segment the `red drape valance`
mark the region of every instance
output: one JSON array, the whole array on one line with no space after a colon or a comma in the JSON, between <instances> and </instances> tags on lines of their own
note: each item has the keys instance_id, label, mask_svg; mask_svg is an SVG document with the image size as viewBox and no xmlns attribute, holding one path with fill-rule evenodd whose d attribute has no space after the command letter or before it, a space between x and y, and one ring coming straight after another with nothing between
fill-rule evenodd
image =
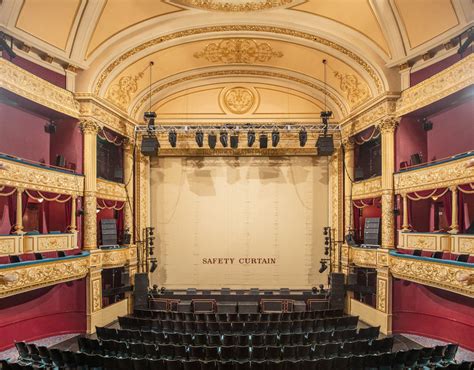
<instances>
[{"instance_id":1,"label":"red drape valance","mask_svg":"<svg viewBox=\"0 0 474 370\"><path fill-rule=\"evenodd\" d=\"M124 137L112 131L105 128L104 128L100 130L99 129L98 135L101 139L113 144L117 146L122 146L124 142Z\"/></svg>"},{"instance_id":2,"label":"red drape valance","mask_svg":"<svg viewBox=\"0 0 474 370\"><path fill-rule=\"evenodd\" d=\"M353 200L353 206L359 209L365 208L370 206L377 205L381 203L381 197L375 197L377 198L372 198L357 200Z\"/></svg>"},{"instance_id":3,"label":"red drape valance","mask_svg":"<svg viewBox=\"0 0 474 370\"><path fill-rule=\"evenodd\" d=\"M360 145L364 144L364 143L377 138L380 136L380 131L378 127L374 126L371 127L358 134L354 136L355 144Z\"/></svg>"},{"instance_id":4,"label":"red drape valance","mask_svg":"<svg viewBox=\"0 0 474 370\"><path fill-rule=\"evenodd\" d=\"M112 209L118 211L123 209L126 202L122 201L108 200L97 198L97 207L100 209Z\"/></svg>"},{"instance_id":5,"label":"red drape valance","mask_svg":"<svg viewBox=\"0 0 474 370\"><path fill-rule=\"evenodd\" d=\"M32 199L39 201L42 199L46 201L51 202L65 203L71 200L72 199L72 195L59 194L55 193L47 192L32 190L25 190L25 193Z\"/></svg>"},{"instance_id":6,"label":"red drape valance","mask_svg":"<svg viewBox=\"0 0 474 370\"><path fill-rule=\"evenodd\" d=\"M470 183L466 184L458 185L457 188L460 192L468 194L474 194L474 183Z\"/></svg>"},{"instance_id":7,"label":"red drape valance","mask_svg":"<svg viewBox=\"0 0 474 370\"><path fill-rule=\"evenodd\" d=\"M433 200L437 200L439 198L443 197L449 190L449 188L437 188L439 189L426 190L408 193L407 195L408 199L415 201L427 199L432 198Z\"/></svg>"},{"instance_id":8,"label":"red drape valance","mask_svg":"<svg viewBox=\"0 0 474 370\"><path fill-rule=\"evenodd\" d=\"M0 196L9 196L15 193L16 192L16 188L7 186L0 185Z\"/></svg>"}]
</instances>

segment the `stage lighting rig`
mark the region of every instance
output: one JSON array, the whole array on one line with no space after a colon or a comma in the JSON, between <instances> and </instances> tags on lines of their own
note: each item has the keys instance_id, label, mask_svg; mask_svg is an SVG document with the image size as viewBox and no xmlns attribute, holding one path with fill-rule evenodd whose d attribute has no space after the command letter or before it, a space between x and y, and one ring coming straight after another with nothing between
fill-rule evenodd
<instances>
[{"instance_id":1,"label":"stage lighting rig","mask_svg":"<svg viewBox=\"0 0 474 370\"><path fill-rule=\"evenodd\" d=\"M250 129L247 134L247 141L248 147L252 147L255 142L256 138L255 131L252 129Z\"/></svg>"},{"instance_id":2,"label":"stage lighting rig","mask_svg":"<svg viewBox=\"0 0 474 370\"><path fill-rule=\"evenodd\" d=\"M304 127L300 129L299 134L299 141L300 147L304 147L306 145L307 139L307 133L305 128Z\"/></svg>"},{"instance_id":3,"label":"stage lighting rig","mask_svg":"<svg viewBox=\"0 0 474 370\"><path fill-rule=\"evenodd\" d=\"M319 271L319 273L322 273L327 270L328 266L327 264L327 260L325 259L321 259L320 263L321 265Z\"/></svg>"},{"instance_id":4,"label":"stage lighting rig","mask_svg":"<svg viewBox=\"0 0 474 370\"><path fill-rule=\"evenodd\" d=\"M204 141L204 134L202 130L200 129L198 129L195 134L195 140L199 148L203 147Z\"/></svg>"},{"instance_id":5,"label":"stage lighting rig","mask_svg":"<svg viewBox=\"0 0 474 370\"><path fill-rule=\"evenodd\" d=\"M156 257L152 257L150 260L150 267L149 272L152 273L157 269L158 265Z\"/></svg>"},{"instance_id":6,"label":"stage lighting rig","mask_svg":"<svg viewBox=\"0 0 474 370\"><path fill-rule=\"evenodd\" d=\"M210 149L215 149L217 141L217 137L215 133L213 132L212 132L208 134L208 145Z\"/></svg>"},{"instance_id":7,"label":"stage lighting rig","mask_svg":"<svg viewBox=\"0 0 474 370\"><path fill-rule=\"evenodd\" d=\"M237 149L238 147L239 140L239 136L237 132L234 131L231 135L230 138L230 145L232 149Z\"/></svg>"}]
</instances>

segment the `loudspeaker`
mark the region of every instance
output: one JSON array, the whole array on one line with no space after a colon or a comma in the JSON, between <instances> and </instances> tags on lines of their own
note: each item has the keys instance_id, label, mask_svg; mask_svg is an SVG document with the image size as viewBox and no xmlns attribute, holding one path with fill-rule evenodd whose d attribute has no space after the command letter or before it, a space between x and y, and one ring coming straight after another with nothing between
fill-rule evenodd
<instances>
[{"instance_id":1,"label":"loudspeaker","mask_svg":"<svg viewBox=\"0 0 474 370\"><path fill-rule=\"evenodd\" d=\"M418 153L414 153L416 154L412 154L410 158L411 158L411 165L417 165L422 163L421 155Z\"/></svg>"},{"instance_id":2,"label":"loudspeaker","mask_svg":"<svg viewBox=\"0 0 474 370\"><path fill-rule=\"evenodd\" d=\"M160 147L158 140L155 136L146 136L142 138L141 153L146 156L154 156L158 154L158 151Z\"/></svg>"},{"instance_id":3,"label":"loudspeaker","mask_svg":"<svg viewBox=\"0 0 474 370\"><path fill-rule=\"evenodd\" d=\"M380 245L380 218L366 218L365 222L364 231L364 244L371 245Z\"/></svg>"},{"instance_id":4,"label":"loudspeaker","mask_svg":"<svg viewBox=\"0 0 474 370\"><path fill-rule=\"evenodd\" d=\"M117 233L116 220L114 219L103 219L100 221L101 227L101 241L102 241L101 245L116 245L118 241L117 238Z\"/></svg>"},{"instance_id":5,"label":"loudspeaker","mask_svg":"<svg viewBox=\"0 0 474 370\"><path fill-rule=\"evenodd\" d=\"M430 121L426 119L425 118L422 122L424 132L425 131L429 131L433 129L433 123Z\"/></svg>"},{"instance_id":6,"label":"loudspeaker","mask_svg":"<svg viewBox=\"0 0 474 370\"><path fill-rule=\"evenodd\" d=\"M319 136L316 143L316 147L318 150L318 155L321 156L329 156L333 154L334 150L334 144L332 135L329 135L325 136Z\"/></svg>"},{"instance_id":7,"label":"loudspeaker","mask_svg":"<svg viewBox=\"0 0 474 370\"><path fill-rule=\"evenodd\" d=\"M57 155L56 158L55 165L59 167L65 167L65 160L64 156L60 155Z\"/></svg>"},{"instance_id":8,"label":"loudspeaker","mask_svg":"<svg viewBox=\"0 0 474 370\"><path fill-rule=\"evenodd\" d=\"M45 132L49 134L55 134L57 129L57 125L52 122L45 124L44 129Z\"/></svg>"},{"instance_id":9,"label":"loudspeaker","mask_svg":"<svg viewBox=\"0 0 474 370\"><path fill-rule=\"evenodd\" d=\"M148 307L148 290L149 282L147 273L136 273L134 277L133 297L134 299L134 308L144 308Z\"/></svg>"},{"instance_id":10,"label":"loudspeaker","mask_svg":"<svg viewBox=\"0 0 474 370\"><path fill-rule=\"evenodd\" d=\"M262 149L266 149L268 146L268 136L264 134L262 134L259 136L259 140L260 148Z\"/></svg>"}]
</instances>

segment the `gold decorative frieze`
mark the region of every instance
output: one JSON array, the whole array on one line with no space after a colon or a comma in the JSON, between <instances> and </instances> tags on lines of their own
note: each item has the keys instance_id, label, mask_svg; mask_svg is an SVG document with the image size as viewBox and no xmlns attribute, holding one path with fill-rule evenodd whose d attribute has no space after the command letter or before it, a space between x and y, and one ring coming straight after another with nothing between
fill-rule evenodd
<instances>
[{"instance_id":1,"label":"gold decorative frieze","mask_svg":"<svg viewBox=\"0 0 474 370\"><path fill-rule=\"evenodd\" d=\"M246 12L257 11L292 5L298 2L294 0L274 0L270 1L266 0L258 0L248 1L250 0L239 1L205 0L173 0L170 2L178 4L210 11L233 12Z\"/></svg>"},{"instance_id":2,"label":"gold decorative frieze","mask_svg":"<svg viewBox=\"0 0 474 370\"><path fill-rule=\"evenodd\" d=\"M194 57L198 59L203 58L213 63L236 64L234 63L251 64L258 62L267 62L274 58L281 58L284 54L280 51L275 51L267 42L259 42L255 40L243 38L237 39L224 39L217 43L211 43L205 46L203 50L194 54Z\"/></svg>"},{"instance_id":3,"label":"gold decorative frieze","mask_svg":"<svg viewBox=\"0 0 474 370\"><path fill-rule=\"evenodd\" d=\"M474 255L474 235L464 234L458 234L456 235L451 235L452 244L451 249L452 247L452 252L458 254L469 254Z\"/></svg>"},{"instance_id":4,"label":"gold decorative frieze","mask_svg":"<svg viewBox=\"0 0 474 370\"><path fill-rule=\"evenodd\" d=\"M390 271L394 277L419 283L454 292L470 297L474 297L474 285L469 285L462 276L474 274L474 268L451 263L432 260L426 260L390 255L389 261Z\"/></svg>"},{"instance_id":5,"label":"gold decorative frieze","mask_svg":"<svg viewBox=\"0 0 474 370\"><path fill-rule=\"evenodd\" d=\"M23 235L23 249L24 253L25 253L68 250L77 248L77 233L67 233L63 234L49 234L27 235Z\"/></svg>"},{"instance_id":6,"label":"gold decorative frieze","mask_svg":"<svg viewBox=\"0 0 474 370\"><path fill-rule=\"evenodd\" d=\"M386 312L387 312L387 280L385 279L378 278L377 281L377 298L376 307L379 311Z\"/></svg>"},{"instance_id":7,"label":"gold decorative frieze","mask_svg":"<svg viewBox=\"0 0 474 370\"><path fill-rule=\"evenodd\" d=\"M102 127L104 126L117 133L130 139L134 138L134 129L137 123L129 118L130 117L123 112L119 112L116 108L106 101L89 94L79 93L75 95L80 104L80 119L86 121L95 121L98 125Z\"/></svg>"},{"instance_id":8,"label":"gold decorative frieze","mask_svg":"<svg viewBox=\"0 0 474 370\"><path fill-rule=\"evenodd\" d=\"M97 191L96 196L99 198L111 200L125 201L127 198L126 194L125 185L121 183L118 183L101 179L97 179L96 187Z\"/></svg>"},{"instance_id":9,"label":"gold decorative frieze","mask_svg":"<svg viewBox=\"0 0 474 370\"><path fill-rule=\"evenodd\" d=\"M377 249L351 248L350 250L351 256L351 262L355 265L360 267L377 268Z\"/></svg>"},{"instance_id":10,"label":"gold decorative frieze","mask_svg":"<svg viewBox=\"0 0 474 370\"><path fill-rule=\"evenodd\" d=\"M133 265L136 263L137 255L137 250L135 246L125 247L127 248L113 249L99 249L91 251L89 264L91 268L107 268L123 266L127 264Z\"/></svg>"},{"instance_id":11,"label":"gold decorative frieze","mask_svg":"<svg viewBox=\"0 0 474 370\"><path fill-rule=\"evenodd\" d=\"M377 266L380 267L388 267L389 262L388 259L388 249L378 249L377 252Z\"/></svg>"},{"instance_id":12,"label":"gold decorative frieze","mask_svg":"<svg viewBox=\"0 0 474 370\"><path fill-rule=\"evenodd\" d=\"M0 284L0 298L43 287L82 278L86 276L88 272L88 257L84 256L67 260L63 260L18 266L0 269L0 274L12 277L6 282Z\"/></svg>"},{"instance_id":13,"label":"gold decorative frieze","mask_svg":"<svg viewBox=\"0 0 474 370\"><path fill-rule=\"evenodd\" d=\"M3 235L1 236L0 237L0 256L16 255L21 254L23 253L22 242L22 236L14 235Z\"/></svg>"},{"instance_id":14,"label":"gold decorative frieze","mask_svg":"<svg viewBox=\"0 0 474 370\"><path fill-rule=\"evenodd\" d=\"M370 92L366 84L360 81L359 80L356 75L350 74L344 74L334 70L334 77L339 80L340 90L345 93L347 98L349 102L352 107L359 105L366 101L370 96Z\"/></svg>"},{"instance_id":15,"label":"gold decorative frieze","mask_svg":"<svg viewBox=\"0 0 474 370\"><path fill-rule=\"evenodd\" d=\"M0 165L3 165L3 169L0 172L0 184L13 187L20 187L28 189L51 192L62 194L75 195L82 195L84 184L84 177L63 172L40 167L5 159L0 159Z\"/></svg>"},{"instance_id":16,"label":"gold decorative frieze","mask_svg":"<svg viewBox=\"0 0 474 370\"><path fill-rule=\"evenodd\" d=\"M102 301L102 296L101 291L102 293L101 279L96 279L92 281L92 312L94 312L100 310L102 306L101 299Z\"/></svg>"},{"instance_id":17,"label":"gold decorative frieze","mask_svg":"<svg viewBox=\"0 0 474 370\"><path fill-rule=\"evenodd\" d=\"M468 157L435 165L398 173L394 174L394 184L396 193L410 192L424 190L446 187L474 182L474 167L467 168L467 164L473 157Z\"/></svg>"},{"instance_id":18,"label":"gold decorative frieze","mask_svg":"<svg viewBox=\"0 0 474 370\"><path fill-rule=\"evenodd\" d=\"M370 179L356 182L353 183L352 188L352 197L354 200L361 199L373 198L381 196L382 192L382 188L381 177L379 176Z\"/></svg>"},{"instance_id":19,"label":"gold decorative frieze","mask_svg":"<svg viewBox=\"0 0 474 370\"><path fill-rule=\"evenodd\" d=\"M466 88L474 84L474 54L470 54L458 62L442 71L427 79L403 91L400 98L397 103L396 113L398 117L419 109L457 92Z\"/></svg>"},{"instance_id":20,"label":"gold decorative frieze","mask_svg":"<svg viewBox=\"0 0 474 370\"><path fill-rule=\"evenodd\" d=\"M32 101L72 117L79 118L79 105L74 98L73 94L69 91L54 85L36 76L17 66L5 59L0 59L0 89L4 89Z\"/></svg>"},{"instance_id":21,"label":"gold decorative frieze","mask_svg":"<svg viewBox=\"0 0 474 370\"><path fill-rule=\"evenodd\" d=\"M406 249L417 249L429 251L450 251L451 241L451 235L447 234L433 233L422 233L404 232L400 230L399 233L399 247Z\"/></svg>"},{"instance_id":22,"label":"gold decorative frieze","mask_svg":"<svg viewBox=\"0 0 474 370\"><path fill-rule=\"evenodd\" d=\"M167 34L145 42L126 52L118 57L103 70L96 81L94 89L94 93L98 95L109 76L114 70L125 63L136 54L145 50L170 41L182 38L210 33L225 32L241 32L268 33L289 36L298 39L304 40L330 48L338 52L351 59L363 69L364 69L373 81L379 94L383 92L383 84L379 75L370 64L356 53L334 42L315 34L308 33L283 27L279 27L258 25L220 25L218 26L212 26L188 29Z\"/></svg>"},{"instance_id":23,"label":"gold decorative frieze","mask_svg":"<svg viewBox=\"0 0 474 370\"><path fill-rule=\"evenodd\" d=\"M374 125L378 125L385 118L393 117L395 113L397 96L387 96L381 101L377 102L370 106L360 111L350 115L340 123L343 139L350 137Z\"/></svg>"}]
</instances>

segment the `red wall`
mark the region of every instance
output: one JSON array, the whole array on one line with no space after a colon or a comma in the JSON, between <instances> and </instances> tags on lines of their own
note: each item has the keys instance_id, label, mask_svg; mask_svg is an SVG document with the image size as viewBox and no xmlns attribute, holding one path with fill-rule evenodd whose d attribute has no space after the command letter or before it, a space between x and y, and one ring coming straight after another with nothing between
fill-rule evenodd
<instances>
[{"instance_id":1,"label":"red wall","mask_svg":"<svg viewBox=\"0 0 474 370\"><path fill-rule=\"evenodd\" d=\"M50 149L50 153L51 163L54 164L57 155L62 155L65 157L66 163L76 163L76 173L82 173L83 167L83 145L82 134L77 120L73 119L65 119L56 121L57 130L55 134L50 135L50 140L51 144Z\"/></svg>"},{"instance_id":2,"label":"red wall","mask_svg":"<svg viewBox=\"0 0 474 370\"><path fill-rule=\"evenodd\" d=\"M424 80L440 72L459 61L462 59L462 56L457 53L425 68L415 72L411 73L410 78L410 86L415 85ZM464 56L466 56L472 52L467 51Z\"/></svg>"},{"instance_id":3,"label":"red wall","mask_svg":"<svg viewBox=\"0 0 474 370\"><path fill-rule=\"evenodd\" d=\"M50 158L50 135L44 132L44 126L48 118L41 117L2 103L0 103L0 152L39 162L42 158L48 165Z\"/></svg>"},{"instance_id":4,"label":"red wall","mask_svg":"<svg viewBox=\"0 0 474 370\"><path fill-rule=\"evenodd\" d=\"M428 118L433 124L433 129L427 132L427 148L428 160L441 159L460 153L466 152L474 149L474 99L464 102L464 103L429 117Z\"/></svg>"},{"instance_id":5,"label":"red wall","mask_svg":"<svg viewBox=\"0 0 474 370\"><path fill-rule=\"evenodd\" d=\"M473 351L474 347L474 307L474 299L442 290L394 278L393 285L393 333L406 333L425 336L449 342L459 343L463 347Z\"/></svg>"},{"instance_id":6,"label":"red wall","mask_svg":"<svg viewBox=\"0 0 474 370\"><path fill-rule=\"evenodd\" d=\"M14 345L14 341L31 341L55 335L71 333L83 333L87 330L86 315L86 283L84 279L74 281L32 291L1 299L0 304L0 352Z\"/></svg>"},{"instance_id":7,"label":"red wall","mask_svg":"<svg viewBox=\"0 0 474 370\"><path fill-rule=\"evenodd\" d=\"M410 158L412 154L421 153L423 160L426 160L427 156L427 136L426 131L423 130L422 124L417 121L417 119L409 117L403 117L401 120L396 132L396 139L395 167L397 172L400 168L400 162L407 161L410 166Z\"/></svg>"}]
</instances>

